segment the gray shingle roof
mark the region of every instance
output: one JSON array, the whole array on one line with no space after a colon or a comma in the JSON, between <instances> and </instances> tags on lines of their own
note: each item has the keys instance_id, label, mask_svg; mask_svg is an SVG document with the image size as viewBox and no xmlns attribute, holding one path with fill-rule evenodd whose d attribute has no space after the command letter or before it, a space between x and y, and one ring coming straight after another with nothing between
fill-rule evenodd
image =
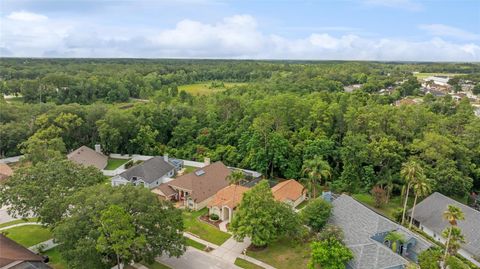
<instances>
[{"instance_id":1,"label":"gray shingle roof","mask_svg":"<svg viewBox=\"0 0 480 269\"><path fill-rule=\"evenodd\" d=\"M384 217L376 213L351 197L347 195L342 194L332 202L333 206L333 211L330 219L330 223L338 226L343 230L345 237L344 241L347 247L351 249L355 256L353 260L349 262L350 267L356 269L384 269L409 264L406 259L390 250L388 247L370 238L379 233L396 230L410 237L414 237L417 241L417 243L413 250L418 253L430 247L430 244L407 229Z\"/></svg>"},{"instance_id":2,"label":"gray shingle roof","mask_svg":"<svg viewBox=\"0 0 480 269\"><path fill-rule=\"evenodd\" d=\"M173 165L165 161L163 157L156 156L142 163L131 168L120 174L120 176L130 181L133 181L132 177L136 177L140 179L149 184L162 177L175 168Z\"/></svg>"},{"instance_id":3,"label":"gray shingle roof","mask_svg":"<svg viewBox=\"0 0 480 269\"><path fill-rule=\"evenodd\" d=\"M458 221L458 225L461 229L467 242L461 247L473 254L480 256L480 212L474 209L456 201L440 193L435 192L421 202L415 207L414 218L420 222L423 226L439 234L449 225L447 221L443 219L443 212L447 210L448 205L454 205L458 207L463 211L465 218L463 221Z\"/></svg>"}]
</instances>

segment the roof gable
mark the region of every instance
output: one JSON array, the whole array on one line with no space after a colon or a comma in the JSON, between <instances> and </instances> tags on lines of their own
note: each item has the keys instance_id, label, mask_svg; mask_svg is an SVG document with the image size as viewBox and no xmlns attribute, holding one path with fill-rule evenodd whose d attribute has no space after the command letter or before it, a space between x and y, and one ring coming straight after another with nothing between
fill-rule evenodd
<instances>
[{"instance_id":1,"label":"roof gable","mask_svg":"<svg viewBox=\"0 0 480 269\"><path fill-rule=\"evenodd\" d=\"M245 192L249 190L249 188L239 185L230 185L218 191L215 195L212 201L210 201L209 206L215 206L220 207L227 206L233 209L234 208L238 206L238 205L241 201Z\"/></svg>"},{"instance_id":2,"label":"roof gable","mask_svg":"<svg viewBox=\"0 0 480 269\"><path fill-rule=\"evenodd\" d=\"M24 262L28 261L33 262L42 262L44 259L40 256L35 254L26 248L22 246L16 242L8 238L2 234L0 234L0 244L1 248L0 255L0 267L5 266L14 262Z\"/></svg>"},{"instance_id":3,"label":"roof gable","mask_svg":"<svg viewBox=\"0 0 480 269\"><path fill-rule=\"evenodd\" d=\"M149 184L160 178L164 176L174 169L175 167L171 164L169 162L165 161L163 157L156 156L147 160L140 164L132 167L124 172L120 174L120 176L132 182L134 177L141 179L145 182Z\"/></svg>"},{"instance_id":4,"label":"roof gable","mask_svg":"<svg viewBox=\"0 0 480 269\"><path fill-rule=\"evenodd\" d=\"M282 202L286 200L295 201L301 197L303 195L304 191L304 187L298 181L291 179L279 183L273 187L272 188L272 192L274 196L277 201L282 201Z\"/></svg>"},{"instance_id":5,"label":"roof gable","mask_svg":"<svg viewBox=\"0 0 480 269\"><path fill-rule=\"evenodd\" d=\"M93 166L101 170L105 168L107 164L108 160L107 156L92 149L86 146L82 146L68 154L67 157L70 160L78 164L80 164L86 166Z\"/></svg>"}]
</instances>

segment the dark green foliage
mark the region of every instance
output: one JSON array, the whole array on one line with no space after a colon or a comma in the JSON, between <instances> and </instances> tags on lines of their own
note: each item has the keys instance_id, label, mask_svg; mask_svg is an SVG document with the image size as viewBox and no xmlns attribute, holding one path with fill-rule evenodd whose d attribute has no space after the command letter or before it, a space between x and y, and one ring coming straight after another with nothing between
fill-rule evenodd
<instances>
[{"instance_id":1,"label":"dark green foliage","mask_svg":"<svg viewBox=\"0 0 480 269\"><path fill-rule=\"evenodd\" d=\"M321 198L317 198L310 201L302 210L300 214L303 221L306 225L310 227L313 231L318 232L324 227L327 222L332 210L332 205Z\"/></svg>"},{"instance_id":2,"label":"dark green foliage","mask_svg":"<svg viewBox=\"0 0 480 269\"><path fill-rule=\"evenodd\" d=\"M454 256L449 256L446 263L449 267L451 269L469 269L470 267L464 263L459 259Z\"/></svg>"},{"instance_id":3,"label":"dark green foliage","mask_svg":"<svg viewBox=\"0 0 480 269\"><path fill-rule=\"evenodd\" d=\"M420 267L422 269L440 269L440 263L439 263L442 258L442 250L437 248L432 248L421 252L418 258Z\"/></svg>"},{"instance_id":4,"label":"dark green foliage","mask_svg":"<svg viewBox=\"0 0 480 269\"><path fill-rule=\"evenodd\" d=\"M311 258L308 265L308 268L313 269L319 266L323 269L346 269L346 263L352 259L353 259L353 254L350 249L343 245L341 241L332 238L323 241L315 242L311 242L311 250L312 248Z\"/></svg>"}]
</instances>

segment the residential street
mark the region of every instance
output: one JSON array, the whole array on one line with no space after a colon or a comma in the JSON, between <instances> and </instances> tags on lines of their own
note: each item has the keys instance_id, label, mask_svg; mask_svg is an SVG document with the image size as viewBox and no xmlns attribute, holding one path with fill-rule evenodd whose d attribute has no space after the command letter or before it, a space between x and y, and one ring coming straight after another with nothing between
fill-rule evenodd
<instances>
[{"instance_id":1,"label":"residential street","mask_svg":"<svg viewBox=\"0 0 480 269\"><path fill-rule=\"evenodd\" d=\"M11 221L16 220L16 218L14 218L9 215L8 215L7 211L7 207L6 206L1 208L0 209L0 224L3 223Z\"/></svg>"},{"instance_id":2,"label":"residential street","mask_svg":"<svg viewBox=\"0 0 480 269\"><path fill-rule=\"evenodd\" d=\"M187 247L187 251L181 257L177 258L172 257L164 256L157 258L158 261L171 267L171 268L194 269L227 269L240 268L233 264L226 261L220 259L212 255L202 251L196 249L191 247Z\"/></svg>"}]
</instances>

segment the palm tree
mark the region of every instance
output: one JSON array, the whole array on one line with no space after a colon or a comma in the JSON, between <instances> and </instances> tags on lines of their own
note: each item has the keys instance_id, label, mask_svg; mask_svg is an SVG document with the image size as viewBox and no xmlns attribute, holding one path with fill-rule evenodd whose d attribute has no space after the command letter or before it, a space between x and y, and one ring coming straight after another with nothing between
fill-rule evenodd
<instances>
[{"instance_id":1,"label":"palm tree","mask_svg":"<svg viewBox=\"0 0 480 269\"><path fill-rule=\"evenodd\" d=\"M229 180L229 184L233 184L234 185L233 198L233 202L235 203L236 190L238 185L244 178L244 173L240 170L233 170L227 177L228 182Z\"/></svg>"},{"instance_id":2,"label":"palm tree","mask_svg":"<svg viewBox=\"0 0 480 269\"><path fill-rule=\"evenodd\" d=\"M417 179L413 182L412 186L415 194L414 202L411 213L410 219L409 228L411 228L413 221L414 213L418 197L424 197L430 194L431 192L431 184L429 179L428 179L423 175Z\"/></svg>"},{"instance_id":3,"label":"palm tree","mask_svg":"<svg viewBox=\"0 0 480 269\"><path fill-rule=\"evenodd\" d=\"M443 238L444 237L448 237L449 233L450 234L450 238L449 245L447 250L450 255L454 255L460 247L460 243L461 244L465 243L465 238L461 231L461 229L457 226L453 226L446 228L442 233Z\"/></svg>"},{"instance_id":4,"label":"palm tree","mask_svg":"<svg viewBox=\"0 0 480 269\"><path fill-rule=\"evenodd\" d=\"M322 156L315 156L315 158L310 160L305 161L302 170L302 174L307 176L307 178L310 182L313 192L313 198L316 198L316 184L319 183L321 184L323 179L326 181L327 178L331 177L331 168L327 161L323 160Z\"/></svg>"},{"instance_id":5,"label":"palm tree","mask_svg":"<svg viewBox=\"0 0 480 269\"><path fill-rule=\"evenodd\" d=\"M401 223L403 224L405 220L406 211L408 202L409 195L409 191L413 182L415 182L418 178L423 177L423 168L414 160L409 160L408 162L403 164L402 168L400 173L406 184L405 189L406 193L404 203Z\"/></svg>"},{"instance_id":6,"label":"palm tree","mask_svg":"<svg viewBox=\"0 0 480 269\"><path fill-rule=\"evenodd\" d=\"M397 250L397 244L398 242L403 243L406 241L404 235L396 231L391 231L393 232L389 232L387 236L383 239L390 241L388 242L391 242L391 247L394 252L398 251Z\"/></svg>"},{"instance_id":7,"label":"palm tree","mask_svg":"<svg viewBox=\"0 0 480 269\"><path fill-rule=\"evenodd\" d=\"M448 205L448 209L443 213L443 218L449 222L452 227L457 225L457 221L460 220L464 220L464 214L461 210L461 209L453 205ZM448 230L447 240L445 246L445 251L443 259L444 264L446 261L447 256L449 247L450 240L452 233L453 228Z\"/></svg>"}]
</instances>

